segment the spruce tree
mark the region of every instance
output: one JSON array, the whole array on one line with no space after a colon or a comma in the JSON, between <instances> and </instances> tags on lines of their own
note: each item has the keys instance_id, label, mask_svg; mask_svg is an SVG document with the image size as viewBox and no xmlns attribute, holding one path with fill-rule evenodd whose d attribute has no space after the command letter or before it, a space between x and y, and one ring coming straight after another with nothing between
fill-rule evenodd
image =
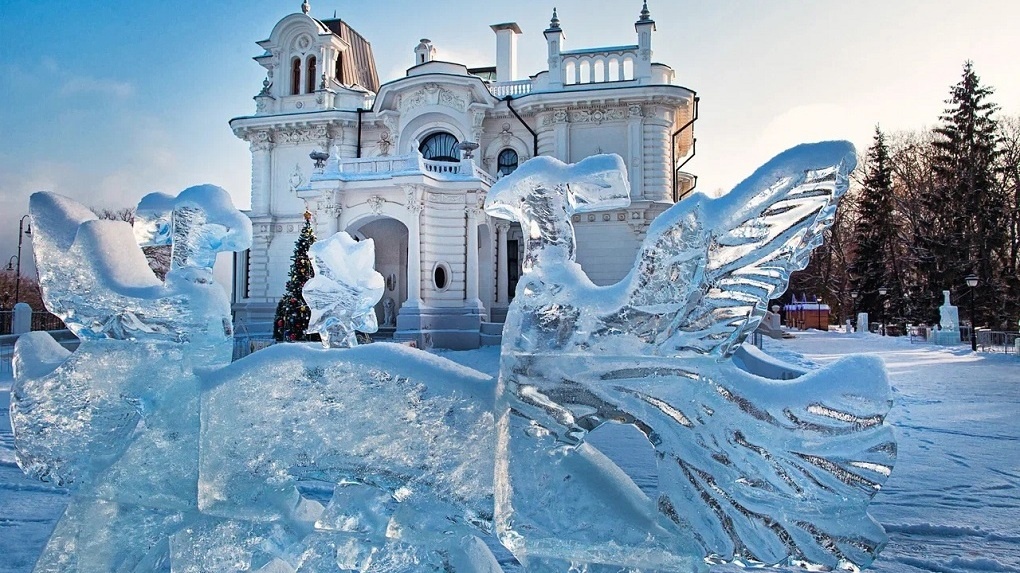
<instances>
[{"instance_id":1,"label":"spruce tree","mask_svg":"<svg viewBox=\"0 0 1020 573\"><path fill-rule=\"evenodd\" d=\"M855 232L856 256L850 270L853 289L858 290L857 307L859 311L867 312L871 321L876 322L882 317L888 322L904 318L902 305L903 295L896 255L898 228L894 212L895 203L892 167L884 135L876 125L874 140L867 153L864 178L858 204L858 220ZM888 290L884 297L878 293L883 286ZM882 308L888 302L888 309Z\"/></svg>"},{"instance_id":2,"label":"spruce tree","mask_svg":"<svg viewBox=\"0 0 1020 573\"><path fill-rule=\"evenodd\" d=\"M314 232L311 225L311 213L306 211L304 215L305 221L304 225L297 240L285 292L277 306L274 324L274 339L280 341L302 341L308 339L306 332L310 318L310 310L303 299L302 287L314 274L308 255L308 249L315 241Z\"/></svg>"},{"instance_id":3,"label":"spruce tree","mask_svg":"<svg viewBox=\"0 0 1020 573\"><path fill-rule=\"evenodd\" d=\"M939 292L947 288L957 294L956 299L962 307L966 302L958 295L965 292L964 276L975 273L980 281L975 294L978 324L999 322L998 310L1003 304L1003 279L1000 275L1001 263L998 259L1007 240L1007 231L1001 187L997 180L995 166L999 152L997 125L993 116L998 107L988 100L994 90L982 85L969 60L964 66L962 79L952 88L948 106L941 117L941 124L935 131L935 155L933 161L936 183L924 199L925 209L931 216L931 226L921 239L928 290Z\"/></svg>"}]
</instances>

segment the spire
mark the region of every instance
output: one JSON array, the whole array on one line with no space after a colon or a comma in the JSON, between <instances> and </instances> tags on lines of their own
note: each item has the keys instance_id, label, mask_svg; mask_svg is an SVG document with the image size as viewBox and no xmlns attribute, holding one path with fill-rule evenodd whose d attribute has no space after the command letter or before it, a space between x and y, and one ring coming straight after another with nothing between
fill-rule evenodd
<instances>
[{"instance_id":1,"label":"spire","mask_svg":"<svg viewBox=\"0 0 1020 573\"><path fill-rule=\"evenodd\" d=\"M557 10L554 6L549 28L551 30L560 30L560 21L557 15Z\"/></svg>"},{"instance_id":2,"label":"spire","mask_svg":"<svg viewBox=\"0 0 1020 573\"><path fill-rule=\"evenodd\" d=\"M310 11L310 5L308 1L309 0L303 0L303 2L301 6L302 13L308 15Z\"/></svg>"},{"instance_id":3,"label":"spire","mask_svg":"<svg viewBox=\"0 0 1020 573\"><path fill-rule=\"evenodd\" d=\"M651 19L650 12L647 5L647 1L645 0L641 11L639 21L650 21Z\"/></svg>"}]
</instances>

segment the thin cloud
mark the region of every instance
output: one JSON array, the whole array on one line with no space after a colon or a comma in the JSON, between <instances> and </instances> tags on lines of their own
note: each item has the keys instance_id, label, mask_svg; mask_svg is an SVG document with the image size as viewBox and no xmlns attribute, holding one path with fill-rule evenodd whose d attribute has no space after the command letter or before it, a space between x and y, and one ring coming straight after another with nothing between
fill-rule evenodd
<instances>
[{"instance_id":1,"label":"thin cloud","mask_svg":"<svg viewBox=\"0 0 1020 573\"><path fill-rule=\"evenodd\" d=\"M69 78L61 87L60 92L61 96L69 96L90 94L110 96L120 99L126 99L132 96L135 92L134 86L128 82L106 79L101 79L83 76Z\"/></svg>"}]
</instances>

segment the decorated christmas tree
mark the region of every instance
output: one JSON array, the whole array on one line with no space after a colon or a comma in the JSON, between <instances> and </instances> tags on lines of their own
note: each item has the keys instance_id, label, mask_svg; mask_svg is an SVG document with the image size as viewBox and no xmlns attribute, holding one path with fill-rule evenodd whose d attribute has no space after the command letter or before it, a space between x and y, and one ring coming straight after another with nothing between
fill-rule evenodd
<instances>
[{"instance_id":1,"label":"decorated christmas tree","mask_svg":"<svg viewBox=\"0 0 1020 573\"><path fill-rule=\"evenodd\" d=\"M310 318L310 310L302 297L302 287L314 274L308 255L309 248L315 241L315 236L311 224L311 213L306 211L304 215L305 223L297 240L285 292L277 306L274 324L274 338L279 341L299 341L308 340L306 333Z\"/></svg>"}]
</instances>

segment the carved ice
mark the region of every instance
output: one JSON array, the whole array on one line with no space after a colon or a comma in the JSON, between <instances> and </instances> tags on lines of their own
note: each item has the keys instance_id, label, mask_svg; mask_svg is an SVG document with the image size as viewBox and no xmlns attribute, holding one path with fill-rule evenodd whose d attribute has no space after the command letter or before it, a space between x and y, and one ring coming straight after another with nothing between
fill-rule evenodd
<instances>
[{"instance_id":1,"label":"carved ice","mask_svg":"<svg viewBox=\"0 0 1020 573\"><path fill-rule=\"evenodd\" d=\"M223 189L208 185L188 188L175 199L167 195L149 194L140 204L134 229L123 221L99 220L89 209L65 197L48 193L35 193L29 201L34 228L33 243L46 308L62 319L71 331L81 339L161 340L190 343L204 349L212 362L229 362L232 345L232 327L229 300L213 279L212 268L217 252L245 249L252 239L251 221L230 206L230 198ZM145 245L168 244L173 237L173 262L164 284L149 268L136 240Z\"/></svg>"},{"instance_id":2,"label":"carved ice","mask_svg":"<svg viewBox=\"0 0 1020 573\"><path fill-rule=\"evenodd\" d=\"M316 274L304 290L326 348L297 344L276 345L230 364L229 305L209 271L218 250L247 248L251 227L218 188L191 188L177 197L151 194L139 206L135 226L102 220L67 198L37 193L30 204L45 302L83 341L72 354L45 333L26 334L17 341L11 412L19 465L30 474L71 487L74 496L36 566L36 571L499 572L503 569L483 540L494 529L527 572L701 571L714 561L854 569L872 561L885 537L865 509L892 469L896 447L884 418L889 406L888 381L879 361L856 356L787 382L759 378L738 367L739 343L760 321L766 300L783 290L791 270L802 267L830 221L855 159L850 144L830 143L797 148L777 157L723 199L689 198L654 221L634 271L616 287L594 287L573 259L572 213L627 206L629 191L621 158L600 155L570 167L545 158L531 160L491 189L488 212L521 221L527 240L526 272L507 318L498 384L487 375L397 344L354 345L353 330L371 331L384 282L372 267L374 245L340 234L311 248ZM590 433L608 422L631 425L646 436L659 465L651 497L622 466L587 442ZM138 245L172 245L173 265L164 285L148 271Z\"/></svg>"},{"instance_id":3,"label":"carved ice","mask_svg":"<svg viewBox=\"0 0 1020 573\"><path fill-rule=\"evenodd\" d=\"M499 383L496 524L501 539L530 570L563 570L572 567L630 568L651 571L689 568L691 555L714 562L850 567L868 565L886 541L883 529L866 513L867 504L891 472L896 446L884 419L890 403L886 373L877 358L853 357L791 382L765 380L736 367L729 357L763 317L768 300L786 288L790 272L804 267L831 221L856 159L850 143L832 142L797 147L776 157L721 199L695 195L664 212L652 224L634 270L616 286L598 287L590 282L573 258L571 215L582 210L619 208L629 192L620 158L592 157L569 168L551 158L536 158L492 187L485 208L492 215L519 220L527 235L524 271L504 331ZM631 516L601 507L612 496L600 491L579 492L575 482L551 480L551 466L572 464L588 433L608 422L634 425L653 445L660 475L654 497L637 496Z\"/></svg>"},{"instance_id":4,"label":"carved ice","mask_svg":"<svg viewBox=\"0 0 1020 573\"><path fill-rule=\"evenodd\" d=\"M314 243L309 249L314 276L303 285L302 294L311 311L308 332L319 332L324 348L349 348L357 345L356 331L371 333L378 331L378 324L374 306L380 299L385 289L385 282L381 274L374 270L374 242L370 238L359 242L342 230L326 240Z\"/></svg>"}]
</instances>

